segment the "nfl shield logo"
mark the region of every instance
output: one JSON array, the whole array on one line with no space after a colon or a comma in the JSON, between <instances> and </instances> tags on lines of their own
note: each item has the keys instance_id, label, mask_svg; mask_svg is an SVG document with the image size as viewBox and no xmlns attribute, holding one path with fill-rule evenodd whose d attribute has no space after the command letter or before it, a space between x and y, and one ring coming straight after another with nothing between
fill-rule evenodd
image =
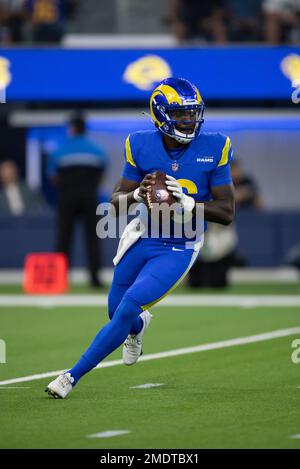
<instances>
[{"instance_id":1,"label":"nfl shield logo","mask_svg":"<svg viewBox=\"0 0 300 469\"><path fill-rule=\"evenodd\" d=\"M172 171L176 172L177 171L179 167L178 163L172 163Z\"/></svg>"}]
</instances>

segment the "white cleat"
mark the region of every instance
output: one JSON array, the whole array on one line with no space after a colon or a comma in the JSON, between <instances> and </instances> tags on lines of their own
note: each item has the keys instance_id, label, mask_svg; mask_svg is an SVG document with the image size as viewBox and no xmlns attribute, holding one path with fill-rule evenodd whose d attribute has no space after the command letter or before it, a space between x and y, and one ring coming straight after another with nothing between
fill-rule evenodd
<instances>
[{"instance_id":1,"label":"white cleat","mask_svg":"<svg viewBox=\"0 0 300 469\"><path fill-rule=\"evenodd\" d=\"M142 337L150 322L153 316L146 309L140 316L144 323L142 330L136 335L129 334L127 338L124 343L123 350L123 363L126 365L131 365L137 362L138 358L142 355Z\"/></svg>"},{"instance_id":2,"label":"white cleat","mask_svg":"<svg viewBox=\"0 0 300 469\"><path fill-rule=\"evenodd\" d=\"M65 374L59 375L54 381L50 382L45 391L50 396L56 399L62 399L66 397L72 389L73 388L72 383L74 382L74 378L72 377L70 373L63 373Z\"/></svg>"}]
</instances>

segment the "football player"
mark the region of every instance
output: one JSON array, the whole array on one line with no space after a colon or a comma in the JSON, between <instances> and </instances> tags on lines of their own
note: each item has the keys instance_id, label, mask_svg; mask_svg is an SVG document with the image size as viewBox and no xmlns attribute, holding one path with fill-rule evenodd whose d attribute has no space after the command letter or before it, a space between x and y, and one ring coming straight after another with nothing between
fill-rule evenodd
<instances>
[{"instance_id":1,"label":"football player","mask_svg":"<svg viewBox=\"0 0 300 469\"><path fill-rule=\"evenodd\" d=\"M229 137L216 133L199 132L203 123L204 103L198 90L193 84L183 78L169 78L162 81L152 94L150 100L150 111L156 130L142 131L129 135L125 144L125 162L123 174L112 195L111 202L117 211L124 205L128 207L135 202L145 203L155 181L155 172L159 170L167 174L167 188L179 203L182 211L195 218L198 203L203 205L205 224L209 221L227 225L232 222L234 215L234 194L230 171L230 164L232 157L232 149ZM142 352L142 338L152 318L148 310L177 286L190 269L199 252L199 242L195 241L191 246L184 235L180 238L176 237L171 232L171 237L138 237L118 259L108 300L108 312L110 320L98 333L89 347L74 366L49 384L46 389L47 393L56 398L64 398L83 376L123 343L123 362L127 365L135 364Z\"/></svg>"}]
</instances>

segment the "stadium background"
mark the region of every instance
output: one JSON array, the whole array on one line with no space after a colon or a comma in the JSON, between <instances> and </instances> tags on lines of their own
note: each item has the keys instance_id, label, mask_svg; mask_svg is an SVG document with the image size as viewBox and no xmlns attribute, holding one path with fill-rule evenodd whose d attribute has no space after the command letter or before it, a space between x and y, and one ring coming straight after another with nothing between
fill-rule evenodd
<instances>
[{"instance_id":1,"label":"stadium background","mask_svg":"<svg viewBox=\"0 0 300 469\"><path fill-rule=\"evenodd\" d=\"M0 290L2 299L3 331L0 335L15 340L12 321L23 321L21 309L12 299L22 294L24 256L31 252L52 252L54 244L55 222L55 195L45 175L46 155L66 131L66 123L74 110L80 110L87 120L90 137L107 149L110 161L98 201L107 201L122 169L124 141L129 133L141 129L151 128L152 124L142 112L148 112L148 101L154 85L168 75L183 76L197 84L206 104L204 130L222 132L229 135L243 170L256 181L263 203L261 211L238 209L235 220L238 236L238 252L247 259L247 266L230 270L231 287L226 291L181 289L178 294L197 295L201 311L201 294L206 302L208 295L219 295L219 306L210 318L202 315L215 333L199 338L191 336L194 343L223 339L232 325L233 337L272 329L298 325L300 246L300 199L299 194L300 154L300 120L297 84L300 80L300 42L290 40L277 44L244 38L242 42L217 44L202 39L178 43L168 20L171 2L126 0L122 1L88 0L79 2L60 44L37 44L25 38L21 44L2 43L0 54L0 81L5 89L0 107L0 158L15 160L21 176L32 189L41 191L49 205L40 213L31 212L17 217L0 213ZM1 363L2 380L58 368L77 355L76 340L82 340L80 329L86 327L84 296L81 310L75 309L74 340L68 335L67 343L70 349L65 356L64 339L54 340L59 350L53 361L48 350L41 361L35 360L29 349L25 367L12 352L12 369L9 368L9 352L5 371ZM75 285L85 283L85 253L82 240L83 233L78 225L72 255L72 293L77 294L91 292ZM273 312L274 304L269 303L269 310L257 307L251 316L243 309L264 294L271 295L282 294L290 298L278 314ZM105 239L101 243L103 262L101 277L108 288L111 280L112 262L118 240ZM43 329L32 310L24 309L31 325L23 344L35 343L34 328L43 335ZM225 324L217 311L227 314L225 294L236 295L242 311L235 310ZM21 447L15 425L3 441L3 447ZM62 305L53 299L47 306L61 313L60 328L69 327ZM56 326L46 310L49 348L56 333ZM46 435L41 438L23 439L25 447L48 445ZM288 445L275 434L260 443L270 447ZM94 308L90 315L89 336L95 333L99 308ZM219 446L231 447L234 440L219 434L216 440ZM158 337L149 346L150 352L160 348ZM137 440L127 444L118 439L115 445L144 445ZM180 338L180 346L189 345L190 331L186 331L186 342ZM260 447L253 431L248 443ZM290 345L285 344L279 349L289 357ZM204 439L204 446L214 446L213 439ZM99 296L105 322L105 300ZM245 446L247 438L241 438L235 445ZM92 307L97 303L97 292L93 291ZM167 437L161 444L167 447L173 443ZM241 295L245 293L250 294L242 305ZM266 362L266 368L257 374L262 378L268 368ZM69 440L61 446L73 447ZM179 438L178 447L187 443ZM181 327L179 310L176 322ZM295 381L295 366L290 373ZM59 447L60 441L53 441L54 447ZM167 349L178 345L175 340ZM257 350L258 363L262 354ZM111 370L110 379L115 380ZM154 439L152 445L160 444Z\"/></svg>"},{"instance_id":2,"label":"stadium background","mask_svg":"<svg viewBox=\"0 0 300 469\"><path fill-rule=\"evenodd\" d=\"M139 129L151 128L151 122L141 111L146 111L150 92L158 79L170 72L187 76L197 84L207 104L204 129L208 131L220 131L231 136L235 152L246 172L256 180L263 200L264 210L260 213L237 214L240 246L251 266L285 266L288 262L289 251L298 243L299 223L299 197L298 188L299 160L299 118L297 105L291 102L293 71L286 77L283 64L298 52L297 48L283 47L278 49L252 46L237 49L157 49L80 51L53 49L49 52L32 49L13 51L4 48L1 53L10 63L11 82L7 90L7 104L1 107L6 109L11 128L8 135L3 128L2 149L3 158L12 157L16 160L29 186L35 190L41 190L49 202L49 208L45 214L46 220L50 220L54 202L45 173L46 153L54 149L56 143L64 134L64 124L69 116L68 110L82 108L86 115L91 137L105 148L110 158L110 164L99 200L107 200L122 169L124 140L128 134ZM1 244L4 248L0 259L3 268L21 268L26 251L30 252L51 250L53 228L50 221L45 236L41 239L34 229L24 232L22 246L11 243L16 220L5 220L6 231L1 230ZM116 244L105 239L103 252L110 253L104 257L105 267L109 266ZM84 259L79 251L73 258L74 266L83 265ZM133 82L129 82L125 72L130 67L135 67ZM144 67L154 67L149 76ZM192 58L186 67L186 58L190 53ZM27 63L27 77L22 75ZM25 226L19 218L20 229ZM107 72L106 62L112 68ZM60 63L61 59L64 63L65 70ZM239 224L240 216L244 223ZM40 215L42 229L43 221Z\"/></svg>"}]
</instances>

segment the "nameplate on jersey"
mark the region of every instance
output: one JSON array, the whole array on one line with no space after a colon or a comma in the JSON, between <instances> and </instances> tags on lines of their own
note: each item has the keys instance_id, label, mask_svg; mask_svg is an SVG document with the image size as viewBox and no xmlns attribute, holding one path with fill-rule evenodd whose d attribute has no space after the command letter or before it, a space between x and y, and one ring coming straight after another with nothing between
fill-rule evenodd
<instances>
[{"instance_id":1,"label":"nameplate on jersey","mask_svg":"<svg viewBox=\"0 0 300 469\"><path fill-rule=\"evenodd\" d=\"M214 162L214 157L210 156L205 156L203 157L197 158L196 160L197 162L206 163L210 163Z\"/></svg>"}]
</instances>

